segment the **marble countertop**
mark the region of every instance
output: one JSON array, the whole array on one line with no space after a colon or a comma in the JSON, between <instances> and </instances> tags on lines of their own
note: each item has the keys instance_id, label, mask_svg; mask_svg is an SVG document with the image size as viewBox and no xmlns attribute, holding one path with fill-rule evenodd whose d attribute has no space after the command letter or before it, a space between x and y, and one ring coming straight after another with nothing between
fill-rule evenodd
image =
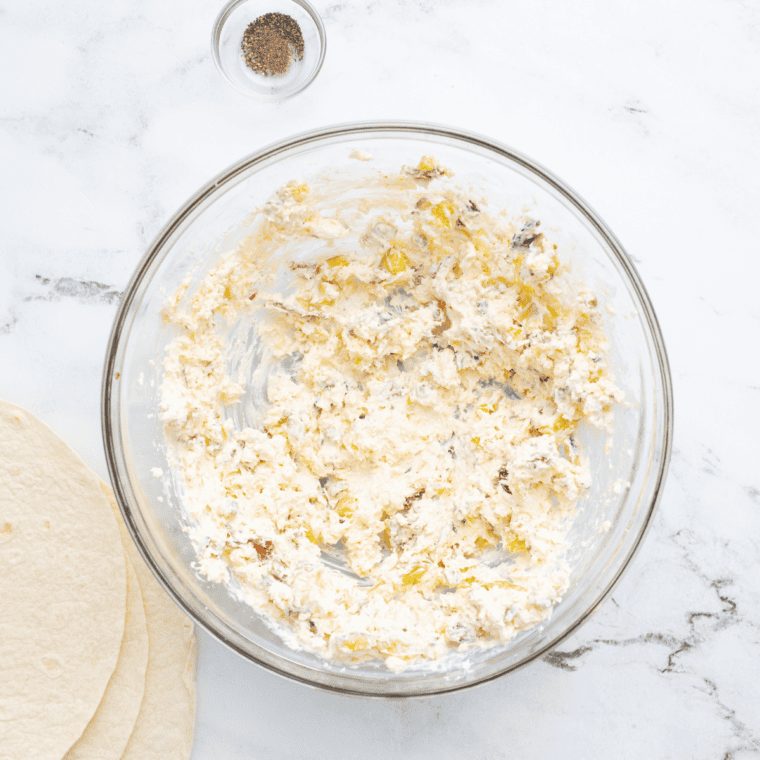
<instances>
[{"instance_id":1,"label":"marble countertop","mask_svg":"<svg viewBox=\"0 0 760 760\"><path fill-rule=\"evenodd\" d=\"M99 475L107 476L100 434L99 393L105 347L119 297L150 240L173 212L205 181L242 156L293 133L344 121L390 119L433 121L481 133L519 149L552 170L585 198L615 231L633 258L657 310L671 362L675 402L675 441L669 479L652 529L631 570L590 621L557 651L517 673L458 695L397 702L366 700L323 693L272 675L242 660L201 632L195 760L347 758L719 758L741 760L760 757L760 469L757 462L760 421L760 211L760 90L760 6L752 0L644 0L638 3L474 0L314 0L327 29L328 49L323 71L304 93L279 105L247 101L224 82L210 60L210 30L220 5L209 0L132 0L10 3L0 1L0 177L0 397L30 409L62 436Z\"/></svg>"}]
</instances>

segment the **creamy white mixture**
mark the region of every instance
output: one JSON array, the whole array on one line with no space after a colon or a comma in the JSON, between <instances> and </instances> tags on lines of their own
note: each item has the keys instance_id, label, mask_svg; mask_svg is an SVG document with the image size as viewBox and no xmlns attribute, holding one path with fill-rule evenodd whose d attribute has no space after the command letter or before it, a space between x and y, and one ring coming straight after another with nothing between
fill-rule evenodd
<instances>
[{"instance_id":1,"label":"creamy white mixture","mask_svg":"<svg viewBox=\"0 0 760 760\"><path fill-rule=\"evenodd\" d=\"M439 658L449 651L492 646L547 618L567 587L569 569L562 560L568 521L589 484L589 468L573 436L581 421L609 429L612 405L623 397L609 376L601 314L594 295L570 278L561 254L536 219L510 218L456 187L442 167L426 156L419 164L352 189L288 184L254 218L251 236L222 258L193 293L185 284L166 307L166 316L181 332L166 349L161 410L174 460L184 477L186 506L201 573L211 580L231 583L251 606L289 631L287 642L341 662L381 657L389 669L399 671L418 660ZM246 391L245 383L230 374L226 333L242 319L257 325L257 340L280 369L267 377L267 401L259 424L241 425L231 413ZM307 243L311 253L303 260L291 261L283 252L299 253ZM287 286L274 287L275 275L289 279Z\"/></svg>"}]
</instances>

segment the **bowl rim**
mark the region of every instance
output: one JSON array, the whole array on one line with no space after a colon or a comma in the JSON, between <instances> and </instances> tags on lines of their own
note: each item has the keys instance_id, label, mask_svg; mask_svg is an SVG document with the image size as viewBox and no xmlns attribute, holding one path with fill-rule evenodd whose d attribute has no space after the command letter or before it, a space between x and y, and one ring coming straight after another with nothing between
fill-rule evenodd
<instances>
[{"instance_id":1,"label":"bowl rim","mask_svg":"<svg viewBox=\"0 0 760 760\"><path fill-rule=\"evenodd\" d=\"M239 85L227 72L221 61L220 51L221 33L228 18L235 9L242 5L252 2L252 0L230 0L219 13L212 28L211 39L211 48L212 58L218 71L231 86L240 93L255 100L262 102L282 102L291 98L302 92L313 82L322 68L326 54L327 40L325 28L320 15L308 0L288 0L294 4L300 6L313 20L317 29L319 40L319 57L312 71L299 87L286 94L260 95Z\"/></svg>"},{"instance_id":2,"label":"bowl rim","mask_svg":"<svg viewBox=\"0 0 760 760\"><path fill-rule=\"evenodd\" d=\"M209 181L186 201L156 235L138 264L123 294L110 332L103 372L101 394L101 425L106 463L116 499L125 523L142 556L160 584L189 617L229 649L262 667L287 679L330 692L370 698L391 699L415 698L453 693L476 687L517 671L549 653L579 629L612 592L630 566L650 529L662 494L671 456L673 433L673 395L670 369L662 333L648 294L633 263L617 238L593 209L561 180L532 159L502 143L473 132L429 122L387 120L342 123L298 133L289 138L272 143L232 164ZM581 213L609 245L639 298L652 342L662 389L663 425L657 444L662 447L657 470L650 478L652 495L640 530L617 571L584 610L577 621L522 661L467 683L458 683L429 690L392 693L375 693L349 687L318 682L259 660L227 639L225 633L196 613L153 560L132 517L117 461L121 444L116 435L120 428L115 401L118 397L115 373L119 341L138 288L166 241L194 210L215 192L245 171L286 151L321 140L381 132L406 136L410 134L434 136L452 139L492 151L520 165L547 183Z\"/></svg>"}]
</instances>

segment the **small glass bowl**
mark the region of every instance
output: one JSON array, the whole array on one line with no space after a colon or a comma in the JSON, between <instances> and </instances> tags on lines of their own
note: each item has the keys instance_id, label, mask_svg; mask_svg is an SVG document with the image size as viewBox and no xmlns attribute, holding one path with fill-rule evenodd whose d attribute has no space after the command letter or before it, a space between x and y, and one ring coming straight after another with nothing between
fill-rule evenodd
<instances>
[{"instance_id":1,"label":"small glass bowl","mask_svg":"<svg viewBox=\"0 0 760 760\"><path fill-rule=\"evenodd\" d=\"M212 34L212 56L217 67L227 81L242 94L263 101L280 101L290 98L302 91L315 79L323 64L326 48L326 34L320 16L307 0L232 0L222 9L215 22ZM289 16L297 22L303 35L304 49L302 59L293 61L285 73L266 75L254 72L245 62L241 46L243 36L249 24L267 13L279 13Z\"/></svg>"}]
</instances>

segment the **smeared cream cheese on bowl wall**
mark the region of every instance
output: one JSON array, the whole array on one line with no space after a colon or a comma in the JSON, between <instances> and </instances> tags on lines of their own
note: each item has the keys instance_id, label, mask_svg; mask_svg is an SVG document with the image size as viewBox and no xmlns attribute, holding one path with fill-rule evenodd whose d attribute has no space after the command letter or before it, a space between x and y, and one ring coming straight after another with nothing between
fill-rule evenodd
<instances>
[{"instance_id":1,"label":"smeared cream cheese on bowl wall","mask_svg":"<svg viewBox=\"0 0 760 760\"><path fill-rule=\"evenodd\" d=\"M608 432L616 406L627 402L610 372L604 315L596 297L568 265L561 242L540 217L503 211L498 198L478 197L457 182L455 171L424 155L418 165L364 177L360 183L287 183L249 218L249 235L226 251L194 287L190 278L168 299L163 315L175 329L164 356L159 404L172 466L179 475L198 572L208 580L224 584L271 623L289 646L348 664L375 659L394 672L452 653L494 647L547 619L568 588L567 534L578 504L591 482L589 462L576 432L583 425Z\"/></svg>"}]
</instances>

